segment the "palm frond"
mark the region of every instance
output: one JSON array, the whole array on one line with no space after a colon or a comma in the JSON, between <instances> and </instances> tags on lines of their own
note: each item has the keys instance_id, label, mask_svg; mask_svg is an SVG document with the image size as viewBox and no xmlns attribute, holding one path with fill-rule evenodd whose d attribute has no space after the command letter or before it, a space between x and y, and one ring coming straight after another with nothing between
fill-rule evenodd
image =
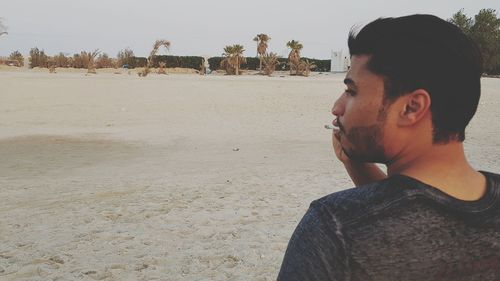
<instances>
[{"instance_id":1,"label":"palm frond","mask_svg":"<svg viewBox=\"0 0 500 281\"><path fill-rule=\"evenodd\" d=\"M287 41L286 46L289 48L293 50L300 50L304 47L303 46L300 42L295 40L292 40L288 42Z\"/></svg>"},{"instance_id":2,"label":"palm frond","mask_svg":"<svg viewBox=\"0 0 500 281\"><path fill-rule=\"evenodd\" d=\"M270 40L271 38L266 34L258 34L257 36L258 40L262 42L266 42Z\"/></svg>"}]
</instances>

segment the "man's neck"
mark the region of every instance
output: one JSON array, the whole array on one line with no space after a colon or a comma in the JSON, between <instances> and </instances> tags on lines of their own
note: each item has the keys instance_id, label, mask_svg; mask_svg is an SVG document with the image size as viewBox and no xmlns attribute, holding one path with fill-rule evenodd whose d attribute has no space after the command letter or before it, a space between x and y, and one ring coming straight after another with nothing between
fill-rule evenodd
<instances>
[{"instance_id":1,"label":"man's neck","mask_svg":"<svg viewBox=\"0 0 500 281\"><path fill-rule=\"evenodd\" d=\"M414 151L403 153L393 162L387 167L388 175L402 174L416 179L434 187L455 198L468 201L478 200L483 196L486 190L486 179L482 174L473 169L467 161L465 156L462 142L449 142L451 143L440 145L434 145L421 150L420 154Z\"/></svg>"}]
</instances>

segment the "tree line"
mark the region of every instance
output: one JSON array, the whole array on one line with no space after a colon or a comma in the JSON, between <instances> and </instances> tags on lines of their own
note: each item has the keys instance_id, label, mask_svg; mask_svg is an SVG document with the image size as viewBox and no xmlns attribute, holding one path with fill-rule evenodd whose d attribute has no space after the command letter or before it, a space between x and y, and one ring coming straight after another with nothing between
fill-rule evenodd
<instances>
[{"instance_id":1,"label":"tree line","mask_svg":"<svg viewBox=\"0 0 500 281\"><path fill-rule=\"evenodd\" d=\"M29 65L31 68L38 67L46 68L55 67L61 67L65 68L69 67L76 68L90 68L88 67L105 68L116 67L121 62L119 57L118 59L112 58L106 53L102 53L97 50L93 51L83 51L72 56L69 56L61 52L59 54L52 56L47 55L44 50L41 50L36 47L30 50L29 55ZM24 60L16 50L17 53L12 53L9 58L14 60L14 56L19 60Z\"/></svg>"},{"instance_id":2,"label":"tree line","mask_svg":"<svg viewBox=\"0 0 500 281\"><path fill-rule=\"evenodd\" d=\"M455 13L449 20L451 22L456 25L477 44L481 53L483 60L483 71L487 74L500 74L500 19L494 9L481 9L473 18L466 15L462 9Z\"/></svg>"},{"instance_id":3,"label":"tree line","mask_svg":"<svg viewBox=\"0 0 500 281\"><path fill-rule=\"evenodd\" d=\"M282 70L289 70L291 75L308 75L310 70L325 71L330 71L330 60L303 59L300 55L303 46L299 41L291 40L285 45L291 50L287 58L282 58L273 53L267 53L268 43L271 38L266 34L258 34L253 40L257 42L257 58L243 56L244 46L237 44L226 46L221 57L214 57L209 59L210 67L214 69L224 69L227 74L240 75L242 65L247 69L258 70L269 75L277 69ZM129 47L118 52L116 59L96 50L92 52L83 51L71 56L61 53L54 56L49 56L42 50L35 47L30 50L29 57L29 66L49 68L62 67L85 68L91 69L100 68L115 68L125 66L129 68L140 67L186 67L206 72L204 59L196 56L157 56L156 52L152 52L149 57L137 57ZM463 8L453 15L448 21L456 25L473 40L477 43L483 58L483 69L486 74L500 74L500 19L494 9L481 9L475 17L470 17L465 14ZM9 60L15 62L19 66L24 66L24 56L18 51L14 51L9 55ZM0 17L0 36L8 34L6 28L2 23ZM258 69L256 64L258 58Z\"/></svg>"}]
</instances>

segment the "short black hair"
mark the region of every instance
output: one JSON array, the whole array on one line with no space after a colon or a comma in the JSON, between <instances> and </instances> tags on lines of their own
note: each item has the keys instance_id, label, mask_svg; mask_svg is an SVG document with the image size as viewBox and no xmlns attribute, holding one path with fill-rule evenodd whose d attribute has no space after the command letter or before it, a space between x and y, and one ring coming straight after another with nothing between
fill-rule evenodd
<instances>
[{"instance_id":1,"label":"short black hair","mask_svg":"<svg viewBox=\"0 0 500 281\"><path fill-rule=\"evenodd\" d=\"M465 128L477 110L480 96L480 80L482 72L482 58L477 45L456 26L433 15L411 15L397 18L380 18L366 25L358 32L351 30L348 41L350 55L369 55L368 69L375 74L380 75L384 80L384 99L390 101L418 89L425 89L431 97L431 108L433 127L433 143L446 143L452 140L465 141Z\"/></svg>"}]
</instances>

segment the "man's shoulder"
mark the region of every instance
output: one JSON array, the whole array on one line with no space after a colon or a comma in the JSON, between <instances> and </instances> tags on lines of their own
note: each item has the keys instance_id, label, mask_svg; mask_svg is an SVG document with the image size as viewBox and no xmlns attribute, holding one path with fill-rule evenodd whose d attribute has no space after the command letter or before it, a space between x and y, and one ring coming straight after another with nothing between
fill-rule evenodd
<instances>
[{"instance_id":1,"label":"man's shoulder","mask_svg":"<svg viewBox=\"0 0 500 281\"><path fill-rule=\"evenodd\" d=\"M445 195L433 188L415 180L405 176L395 176L387 179L369 184L348 189L330 194L312 202L310 208L322 213L326 212L335 217L341 222L345 224L350 222L396 208L410 208L412 203L422 202L423 199L427 202L438 202L438 204L449 205L453 208L460 210L457 204L452 204L447 200L442 199ZM500 174L481 171L486 177L489 183L491 200L497 201L496 206L500 207Z\"/></svg>"},{"instance_id":2,"label":"man's shoulder","mask_svg":"<svg viewBox=\"0 0 500 281\"><path fill-rule=\"evenodd\" d=\"M487 179L487 180L491 182L489 183L495 185L495 187L496 187L500 186L500 174L486 171L480 171Z\"/></svg>"},{"instance_id":3,"label":"man's shoulder","mask_svg":"<svg viewBox=\"0 0 500 281\"><path fill-rule=\"evenodd\" d=\"M353 220L372 214L379 212L392 206L398 204L415 199L418 195L419 191L413 187L406 184L404 180L396 176L391 178L365 185L352 188L330 194L312 202L310 207L321 212L329 212L341 221L345 222Z\"/></svg>"}]
</instances>

